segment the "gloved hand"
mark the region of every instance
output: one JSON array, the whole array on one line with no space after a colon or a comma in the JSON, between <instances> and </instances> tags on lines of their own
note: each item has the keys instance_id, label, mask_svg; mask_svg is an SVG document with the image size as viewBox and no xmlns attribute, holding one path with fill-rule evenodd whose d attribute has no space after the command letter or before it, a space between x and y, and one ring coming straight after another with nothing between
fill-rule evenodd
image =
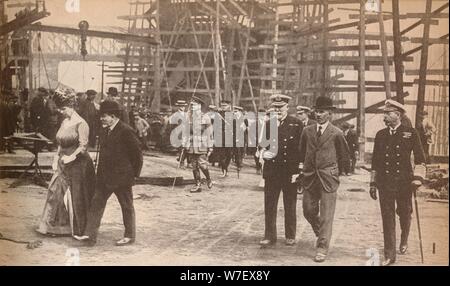
<instances>
[{"instance_id":1,"label":"gloved hand","mask_svg":"<svg viewBox=\"0 0 450 286\"><path fill-rule=\"evenodd\" d=\"M377 189L375 185L371 184L369 192L370 196L373 200L377 200Z\"/></svg>"},{"instance_id":2,"label":"gloved hand","mask_svg":"<svg viewBox=\"0 0 450 286\"><path fill-rule=\"evenodd\" d=\"M276 157L276 154L270 151L263 151L263 159L270 160Z\"/></svg>"},{"instance_id":3,"label":"gloved hand","mask_svg":"<svg viewBox=\"0 0 450 286\"><path fill-rule=\"evenodd\" d=\"M412 181L412 185L417 188L421 186L422 184L422 180L418 179L416 179Z\"/></svg>"}]
</instances>

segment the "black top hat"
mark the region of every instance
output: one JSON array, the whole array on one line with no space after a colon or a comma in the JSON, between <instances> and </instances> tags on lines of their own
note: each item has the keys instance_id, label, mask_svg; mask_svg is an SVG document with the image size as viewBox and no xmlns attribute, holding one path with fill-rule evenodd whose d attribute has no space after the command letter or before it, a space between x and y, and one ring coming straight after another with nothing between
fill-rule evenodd
<instances>
[{"instance_id":1,"label":"black top hat","mask_svg":"<svg viewBox=\"0 0 450 286\"><path fill-rule=\"evenodd\" d=\"M47 89L46 89L43 87L39 87L38 90L39 94L48 95L48 93Z\"/></svg>"},{"instance_id":2,"label":"black top hat","mask_svg":"<svg viewBox=\"0 0 450 286\"><path fill-rule=\"evenodd\" d=\"M333 106L333 102L331 98L323 96L319 96L316 100L316 105L315 103L314 109L325 110L333 110L337 108Z\"/></svg>"},{"instance_id":3,"label":"black top hat","mask_svg":"<svg viewBox=\"0 0 450 286\"><path fill-rule=\"evenodd\" d=\"M107 92L106 93L111 96L118 96L118 92L117 88L113 87L109 87Z\"/></svg>"},{"instance_id":4,"label":"black top hat","mask_svg":"<svg viewBox=\"0 0 450 286\"><path fill-rule=\"evenodd\" d=\"M106 100L100 103L100 111L99 109L100 114L108 113L117 114L121 109L120 110L120 106L117 102L110 100Z\"/></svg>"}]
</instances>

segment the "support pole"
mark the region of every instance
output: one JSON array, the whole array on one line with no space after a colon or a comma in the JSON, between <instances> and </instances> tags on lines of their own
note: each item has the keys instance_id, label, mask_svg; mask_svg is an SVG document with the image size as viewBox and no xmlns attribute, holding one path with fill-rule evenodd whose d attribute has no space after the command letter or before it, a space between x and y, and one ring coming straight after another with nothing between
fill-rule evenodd
<instances>
[{"instance_id":1,"label":"support pole","mask_svg":"<svg viewBox=\"0 0 450 286\"><path fill-rule=\"evenodd\" d=\"M383 11L382 6L382 1L379 1L379 10L378 14L379 26L381 49L383 61L383 65L384 77L386 93L386 99L390 99L392 96L391 97L390 76L390 68L388 60L388 54L386 37L384 27Z\"/></svg>"},{"instance_id":2,"label":"support pole","mask_svg":"<svg viewBox=\"0 0 450 286\"><path fill-rule=\"evenodd\" d=\"M401 45L400 22L400 17L399 0L392 0L393 21L394 53L395 70L396 84L397 86L396 91L397 101L403 104L404 103L403 92L403 65Z\"/></svg>"},{"instance_id":3,"label":"support pole","mask_svg":"<svg viewBox=\"0 0 450 286\"><path fill-rule=\"evenodd\" d=\"M423 37L420 65L418 92L416 112L415 121L415 125L417 129L420 124L420 116L424 109L425 96L426 84L427 71L428 59L428 49L430 30L430 16L432 4L432 0L426 0L426 4L424 24Z\"/></svg>"},{"instance_id":4,"label":"support pole","mask_svg":"<svg viewBox=\"0 0 450 286\"><path fill-rule=\"evenodd\" d=\"M216 15L215 36L215 47L214 51L215 71L215 105L219 107L220 101L220 56L219 52L220 44L219 46L220 28L220 0L216 0ZM233 104L235 104L234 101Z\"/></svg>"},{"instance_id":5,"label":"support pole","mask_svg":"<svg viewBox=\"0 0 450 286\"><path fill-rule=\"evenodd\" d=\"M365 88L365 37L365 1L361 0L360 7L360 18L359 41L359 52L360 62L358 74L359 86L357 103L358 107L357 124L357 131L359 139L359 145L360 161L365 161Z\"/></svg>"}]
</instances>

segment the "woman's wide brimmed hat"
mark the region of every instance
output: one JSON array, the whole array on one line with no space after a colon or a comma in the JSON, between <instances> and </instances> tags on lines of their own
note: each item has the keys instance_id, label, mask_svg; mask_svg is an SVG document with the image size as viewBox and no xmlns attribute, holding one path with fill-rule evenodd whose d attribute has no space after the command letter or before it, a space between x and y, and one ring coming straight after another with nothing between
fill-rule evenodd
<instances>
[{"instance_id":1,"label":"woman's wide brimmed hat","mask_svg":"<svg viewBox=\"0 0 450 286\"><path fill-rule=\"evenodd\" d=\"M67 107L72 107L75 105L76 101L76 94L74 90L68 89L56 89L54 92L53 99L55 103L55 104L58 108Z\"/></svg>"}]
</instances>

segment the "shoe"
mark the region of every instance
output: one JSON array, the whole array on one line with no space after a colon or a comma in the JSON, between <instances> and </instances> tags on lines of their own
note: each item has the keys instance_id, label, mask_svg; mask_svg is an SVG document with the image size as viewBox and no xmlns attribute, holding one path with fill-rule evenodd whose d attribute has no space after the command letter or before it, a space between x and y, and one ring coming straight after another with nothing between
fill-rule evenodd
<instances>
[{"instance_id":1,"label":"shoe","mask_svg":"<svg viewBox=\"0 0 450 286\"><path fill-rule=\"evenodd\" d=\"M122 246L134 243L135 241L134 239L125 237L121 239L116 242L116 246Z\"/></svg>"},{"instance_id":2,"label":"shoe","mask_svg":"<svg viewBox=\"0 0 450 286\"><path fill-rule=\"evenodd\" d=\"M408 245L406 244L404 245L400 245L400 246L399 250L400 254L406 254L408 247Z\"/></svg>"},{"instance_id":3,"label":"shoe","mask_svg":"<svg viewBox=\"0 0 450 286\"><path fill-rule=\"evenodd\" d=\"M210 180L207 180L207 185L210 190L213 186L213 184L212 180L208 179Z\"/></svg>"},{"instance_id":4,"label":"shoe","mask_svg":"<svg viewBox=\"0 0 450 286\"><path fill-rule=\"evenodd\" d=\"M81 236L75 235L72 237L79 241L86 241L90 240L90 237L86 235Z\"/></svg>"},{"instance_id":5,"label":"shoe","mask_svg":"<svg viewBox=\"0 0 450 286\"><path fill-rule=\"evenodd\" d=\"M321 263L325 261L326 259L326 257L327 255L323 253L318 252L314 258L314 261L318 263Z\"/></svg>"},{"instance_id":6,"label":"shoe","mask_svg":"<svg viewBox=\"0 0 450 286\"><path fill-rule=\"evenodd\" d=\"M192 193L196 193L201 192L201 185L196 185L189 191Z\"/></svg>"},{"instance_id":7,"label":"shoe","mask_svg":"<svg viewBox=\"0 0 450 286\"><path fill-rule=\"evenodd\" d=\"M391 265L395 263L395 260L393 259L388 258L384 260L381 265L383 266L387 266Z\"/></svg>"},{"instance_id":8,"label":"shoe","mask_svg":"<svg viewBox=\"0 0 450 286\"><path fill-rule=\"evenodd\" d=\"M296 244L296 243L295 239L286 239L285 244L288 246L292 246Z\"/></svg>"},{"instance_id":9,"label":"shoe","mask_svg":"<svg viewBox=\"0 0 450 286\"><path fill-rule=\"evenodd\" d=\"M264 247L265 246L267 246L275 244L275 242L271 240L267 239L264 239L260 241L259 244Z\"/></svg>"}]
</instances>

